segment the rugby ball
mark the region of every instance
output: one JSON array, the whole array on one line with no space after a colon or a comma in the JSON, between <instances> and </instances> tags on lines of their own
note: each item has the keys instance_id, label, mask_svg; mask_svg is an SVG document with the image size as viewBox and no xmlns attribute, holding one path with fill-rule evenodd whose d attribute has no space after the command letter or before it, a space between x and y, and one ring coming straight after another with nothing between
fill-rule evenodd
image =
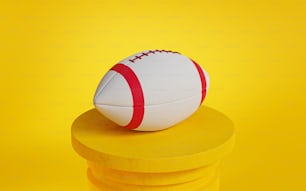
<instances>
[{"instance_id":1,"label":"rugby ball","mask_svg":"<svg viewBox=\"0 0 306 191\"><path fill-rule=\"evenodd\" d=\"M119 125L129 129L141 131L155 131L165 129L174 125L184 120L194 113L202 103L207 93L210 81L207 73L201 66L191 59L177 52L164 50L148 50L130 56L113 66L104 76L100 82L95 93L94 100L94 105L98 111L111 120Z\"/></svg>"}]
</instances>

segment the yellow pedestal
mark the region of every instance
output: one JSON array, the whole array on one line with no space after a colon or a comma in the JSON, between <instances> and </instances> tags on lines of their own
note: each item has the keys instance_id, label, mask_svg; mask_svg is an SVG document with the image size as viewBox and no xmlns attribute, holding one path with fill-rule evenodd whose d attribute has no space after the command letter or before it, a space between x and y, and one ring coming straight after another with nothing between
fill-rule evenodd
<instances>
[{"instance_id":1,"label":"yellow pedestal","mask_svg":"<svg viewBox=\"0 0 306 191\"><path fill-rule=\"evenodd\" d=\"M219 183L219 163L225 155L232 150L234 142L234 130L232 122L223 114L213 109L206 107L201 107L195 114L180 124L165 130L154 132L142 132L132 131L118 126L104 117L94 109L87 111L76 119L72 126L72 144L77 153L78 153L88 161L88 179L92 190L103 191L134 191L138 190L145 191L217 191Z\"/></svg>"}]
</instances>

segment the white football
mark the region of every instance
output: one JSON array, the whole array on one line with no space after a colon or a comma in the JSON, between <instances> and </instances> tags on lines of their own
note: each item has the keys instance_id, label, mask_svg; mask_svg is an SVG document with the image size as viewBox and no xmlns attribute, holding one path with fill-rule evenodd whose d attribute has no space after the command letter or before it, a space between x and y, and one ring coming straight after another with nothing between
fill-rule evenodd
<instances>
[{"instance_id":1,"label":"white football","mask_svg":"<svg viewBox=\"0 0 306 191\"><path fill-rule=\"evenodd\" d=\"M162 50L147 50L128 57L112 67L105 75L99 84L95 93L94 100L94 104L97 110L105 116L114 122L129 129L144 131L152 131L161 130L172 126L186 119L196 111L203 101L207 93L209 85L209 77L207 73L199 64L187 57L177 52Z\"/></svg>"}]
</instances>

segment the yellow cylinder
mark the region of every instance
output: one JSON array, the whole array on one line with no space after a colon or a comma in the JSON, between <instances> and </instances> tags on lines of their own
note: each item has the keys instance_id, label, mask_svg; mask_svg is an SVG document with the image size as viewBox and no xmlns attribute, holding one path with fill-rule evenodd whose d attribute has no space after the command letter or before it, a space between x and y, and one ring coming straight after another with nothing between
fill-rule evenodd
<instances>
[{"instance_id":1,"label":"yellow cylinder","mask_svg":"<svg viewBox=\"0 0 306 191\"><path fill-rule=\"evenodd\" d=\"M217 191L219 187L219 165L224 156L232 150L234 142L234 132L233 123L223 114L213 109L206 107L201 107L195 114L183 122L177 125L165 130L154 132L136 132L117 126L93 109L86 112L77 118L72 125L72 144L77 153L78 153L88 161L88 180L91 190L102 191L184 191Z\"/></svg>"},{"instance_id":2,"label":"yellow cylinder","mask_svg":"<svg viewBox=\"0 0 306 191\"><path fill-rule=\"evenodd\" d=\"M211 179L217 172L219 167L219 162L214 163L203 167L188 170L171 172L161 172L157 173L141 172L137 172L125 171L117 170L105 167L95 163L88 162L89 169L94 178L99 181L108 180L114 182L130 184L143 185L167 185L183 183L189 182L197 179L204 178L207 180Z\"/></svg>"},{"instance_id":3,"label":"yellow cylinder","mask_svg":"<svg viewBox=\"0 0 306 191\"><path fill-rule=\"evenodd\" d=\"M87 173L89 182L89 186L91 191L187 191L185 190L192 191L218 191L219 187L219 174L216 174L208 179L205 177L193 180L193 181L175 184L163 185L146 185L128 184L115 182L107 180L97 180L92 174L90 169L88 169Z\"/></svg>"}]
</instances>

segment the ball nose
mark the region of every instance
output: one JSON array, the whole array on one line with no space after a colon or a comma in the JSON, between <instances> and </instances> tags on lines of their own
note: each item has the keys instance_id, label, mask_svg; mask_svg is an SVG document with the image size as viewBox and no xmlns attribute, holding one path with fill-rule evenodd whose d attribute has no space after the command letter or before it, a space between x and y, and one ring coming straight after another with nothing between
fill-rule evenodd
<instances>
[{"instance_id":1,"label":"ball nose","mask_svg":"<svg viewBox=\"0 0 306 191\"><path fill-rule=\"evenodd\" d=\"M133 113L133 101L131 92L128 84L125 79L121 75L114 71L109 71L102 80L98 87L94 97L94 104L97 110L106 117L114 122L119 125L123 126L127 125L130 121L132 117ZM124 91L124 96L123 94Z\"/></svg>"}]
</instances>

